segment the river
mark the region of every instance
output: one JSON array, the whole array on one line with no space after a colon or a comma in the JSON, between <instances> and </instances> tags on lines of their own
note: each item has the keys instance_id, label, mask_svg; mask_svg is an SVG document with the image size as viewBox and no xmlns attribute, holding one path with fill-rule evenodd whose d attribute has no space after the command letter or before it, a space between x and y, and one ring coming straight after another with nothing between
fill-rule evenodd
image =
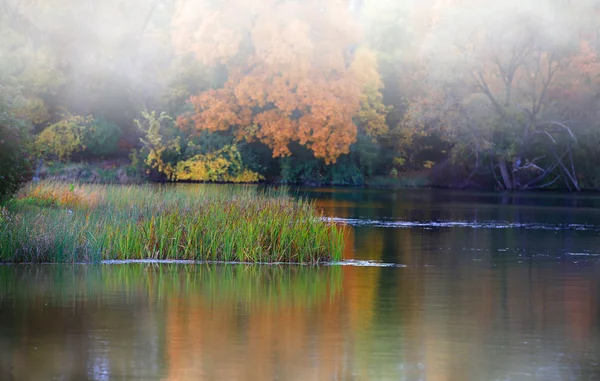
<instances>
[{"instance_id":1,"label":"river","mask_svg":"<svg viewBox=\"0 0 600 381\"><path fill-rule=\"evenodd\" d=\"M0 380L420 380L433 381L540 380L600 380L600 196L590 195L566 195L546 193L505 194L423 190L396 190L308 188L292 191L311 199L330 218L349 226L345 256L349 265L313 267L297 266L139 264L0 266Z\"/></svg>"}]
</instances>

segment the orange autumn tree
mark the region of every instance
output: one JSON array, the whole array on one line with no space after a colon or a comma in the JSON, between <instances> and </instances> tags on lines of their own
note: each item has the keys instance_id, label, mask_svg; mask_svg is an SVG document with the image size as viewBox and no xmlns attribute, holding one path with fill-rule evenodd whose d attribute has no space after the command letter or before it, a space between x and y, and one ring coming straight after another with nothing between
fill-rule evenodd
<instances>
[{"instance_id":1,"label":"orange autumn tree","mask_svg":"<svg viewBox=\"0 0 600 381\"><path fill-rule=\"evenodd\" d=\"M179 0L174 18L173 43L180 54L191 54L206 65L226 69L227 79L222 88L207 91L191 98L194 113L178 118L180 127L212 131L231 131L238 140L259 141L272 148L274 158L291 155L289 144L295 141L313 151L315 157L324 159L326 163L333 163L340 155L348 153L351 145L356 140L357 128L353 119L361 109L361 90L366 86L378 86L379 79L366 80L357 74L354 50L360 36L350 1L322 0L289 1L283 0L235 0L215 1ZM363 116L369 130L379 133L384 130L376 116ZM360 54L360 68L365 64L365 54ZM375 65L375 60L366 60Z\"/></svg>"}]
</instances>

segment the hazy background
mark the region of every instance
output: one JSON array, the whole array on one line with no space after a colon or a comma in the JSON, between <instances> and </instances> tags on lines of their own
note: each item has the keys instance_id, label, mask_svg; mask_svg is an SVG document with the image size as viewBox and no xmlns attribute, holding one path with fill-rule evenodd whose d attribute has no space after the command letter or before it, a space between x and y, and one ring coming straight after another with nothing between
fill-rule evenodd
<instances>
[{"instance_id":1,"label":"hazy background","mask_svg":"<svg viewBox=\"0 0 600 381\"><path fill-rule=\"evenodd\" d=\"M599 2L590 0L476 1L405 1L179 0L55 0L0 0L0 83L16 118L29 127L33 141L38 141L36 154L50 160L95 162L112 158L127 160L134 148L143 168L136 168L154 178L177 178L177 165L234 145L240 152L242 165L272 181L358 185L377 179L386 181L416 176L436 185L517 189L549 186L574 190L600 187L600 172L595 169L598 142ZM163 112L178 123L162 127L163 161L174 169L167 174L147 160L150 150L148 132L134 123L144 110ZM74 116L89 117L97 126L86 143L64 155L59 146L65 139L56 128L39 141L45 130L61 122L80 124ZM91 141L107 143L93 153Z\"/></svg>"}]
</instances>

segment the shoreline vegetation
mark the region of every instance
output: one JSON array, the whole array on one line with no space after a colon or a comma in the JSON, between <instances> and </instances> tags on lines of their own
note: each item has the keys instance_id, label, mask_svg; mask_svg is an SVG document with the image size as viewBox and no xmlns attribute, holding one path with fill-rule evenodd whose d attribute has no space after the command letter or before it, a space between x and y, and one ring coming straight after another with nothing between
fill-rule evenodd
<instances>
[{"instance_id":1,"label":"shoreline vegetation","mask_svg":"<svg viewBox=\"0 0 600 381\"><path fill-rule=\"evenodd\" d=\"M32 178L57 179L62 181L118 184L171 182L236 183L395 188L424 187L497 191L600 191L600 125L598 117L600 78L600 10L595 1L566 2L554 1L523 5L522 1L495 2L494 6L481 1L452 2L304 1L300 2L252 0L192 1L174 0L167 6L159 1L127 2L108 0L89 6L84 2L64 1L45 12L16 0L0 6L0 30L4 38L0 46L4 64L0 66L0 202L6 200ZM559 34L555 25L567 26ZM461 14L461 22L450 22Z\"/></svg>"},{"instance_id":2,"label":"shoreline vegetation","mask_svg":"<svg viewBox=\"0 0 600 381\"><path fill-rule=\"evenodd\" d=\"M78 262L97 263L104 260L152 259L238 262L281 262L313 264L341 260L344 243L344 228L331 223L326 222L312 204L302 199L293 199L282 190L264 190L241 186L235 189L212 186L192 190L185 187L163 187L159 185L109 185L87 184L75 185L50 181L28 184L0 210L0 263L69 263Z\"/></svg>"},{"instance_id":3,"label":"shoreline vegetation","mask_svg":"<svg viewBox=\"0 0 600 381\"><path fill-rule=\"evenodd\" d=\"M40 171L40 178L47 181L58 182L94 184L117 184L124 185L164 183L164 179L160 181L152 180L139 174L139 172L132 168L130 162L126 160L108 160L95 162L68 163L52 162L44 164ZM271 180L251 181L241 184L265 184L278 186L282 185L307 186L336 186L356 188L368 187L377 188L428 188L433 186L427 172L415 172L395 177L375 176L359 184L351 184L329 180L321 181L314 179L303 181L293 182L282 180ZM185 181L168 181L172 183L235 184L229 181L210 181L206 182L189 180Z\"/></svg>"}]
</instances>

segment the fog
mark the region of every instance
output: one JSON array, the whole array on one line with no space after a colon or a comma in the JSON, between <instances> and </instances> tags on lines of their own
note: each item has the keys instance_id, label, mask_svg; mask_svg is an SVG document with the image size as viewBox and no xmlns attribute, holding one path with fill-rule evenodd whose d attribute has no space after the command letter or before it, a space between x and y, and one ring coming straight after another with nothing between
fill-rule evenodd
<instances>
[{"instance_id":1,"label":"fog","mask_svg":"<svg viewBox=\"0 0 600 381\"><path fill-rule=\"evenodd\" d=\"M449 159L449 147L463 146L461 155L479 155L490 149L510 162L519 162L542 132L552 144L571 147L577 135L595 130L598 88L599 8L598 1L534 0L530 1L432 0L425 1L347 0L308 1L280 0L104 0L0 0L0 80L5 88L19 89L16 115L30 122L37 134L60 119L65 113L100 116L120 125L130 146L140 145L133 120L144 110L164 111L191 130L233 135L237 141L259 142L267 146L275 158L293 154L289 144L299 143L328 165L337 162L363 135L385 135L386 150L398 151L390 156L413 161L414 135L435 136L448 146L436 148ZM498 134L512 136L511 141L498 141Z\"/></svg>"}]
</instances>

